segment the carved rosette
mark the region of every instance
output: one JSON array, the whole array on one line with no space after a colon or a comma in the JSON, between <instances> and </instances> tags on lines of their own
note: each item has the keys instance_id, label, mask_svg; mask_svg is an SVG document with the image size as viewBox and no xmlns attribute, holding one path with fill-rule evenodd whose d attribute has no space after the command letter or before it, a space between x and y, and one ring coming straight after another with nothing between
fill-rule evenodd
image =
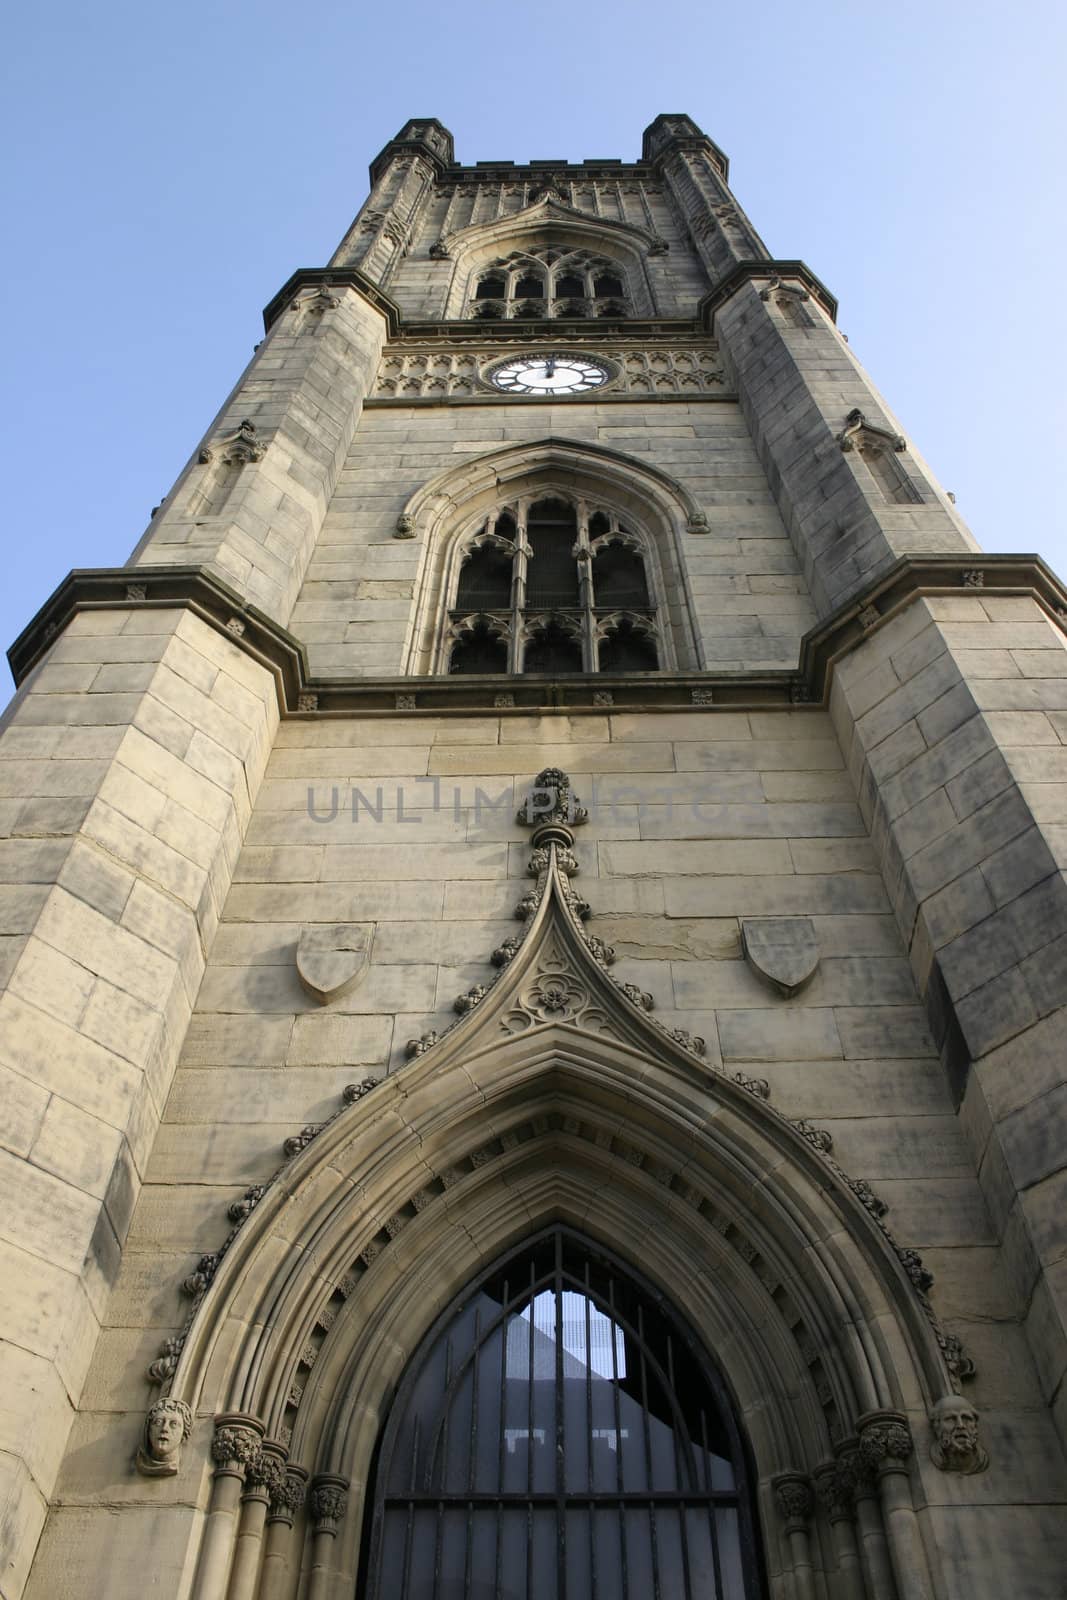
<instances>
[{"instance_id":1,"label":"carved rosette","mask_svg":"<svg viewBox=\"0 0 1067 1600\"><path fill-rule=\"evenodd\" d=\"M786 1473L776 1477L772 1484L777 1510L787 1532L805 1527L811 1520L816 1506L811 1484L807 1477L798 1473Z\"/></svg>"},{"instance_id":2,"label":"carved rosette","mask_svg":"<svg viewBox=\"0 0 1067 1600\"><path fill-rule=\"evenodd\" d=\"M346 1511L348 1483L346 1479L332 1475L321 1475L315 1479L310 1496L310 1511L316 1532L335 1536Z\"/></svg>"},{"instance_id":3,"label":"carved rosette","mask_svg":"<svg viewBox=\"0 0 1067 1600\"><path fill-rule=\"evenodd\" d=\"M211 1450L212 1458L216 1465L216 1474L235 1476L243 1480L249 1468L259 1454L263 1432L263 1424L253 1417L238 1413L217 1416Z\"/></svg>"},{"instance_id":4,"label":"carved rosette","mask_svg":"<svg viewBox=\"0 0 1067 1600\"><path fill-rule=\"evenodd\" d=\"M303 1468L290 1463L271 1492L268 1521L282 1522L291 1527L295 1517L303 1506L306 1497L308 1472Z\"/></svg>"},{"instance_id":5,"label":"carved rosette","mask_svg":"<svg viewBox=\"0 0 1067 1600\"><path fill-rule=\"evenodd\" d=\"M909 1460L914 1450L911 1432L906 1417L901 1413L893 1411L877 1411L860 1418L858 1452L861 1463L867 1472L881 1477L893 1473L907 1473Z\"/></svg>"},{"instance_id":6,"label":"carved rosette","mask_svg":"<svg viewBox=\"0 0 1067 1600\"><path fill-rule=\"evenodd\" d=\"M854 1507L854 1490L850 1475L844 1462L840 1460L825 1463L816 1468L812 1476L817 1497L830 1522L852 1519Z\"/></svg>"}]
</instances>

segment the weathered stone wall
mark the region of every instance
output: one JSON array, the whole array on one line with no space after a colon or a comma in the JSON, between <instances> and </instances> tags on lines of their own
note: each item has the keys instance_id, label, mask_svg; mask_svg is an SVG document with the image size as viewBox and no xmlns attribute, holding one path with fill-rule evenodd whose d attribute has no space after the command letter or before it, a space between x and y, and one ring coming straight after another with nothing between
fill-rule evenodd
<instances>
[{"instance_id":1,"label":"weathered stone wall","mask_svg":"<svg viewBox=\"0 0 1067 1600\"><path fill-rule=\"evenodd\" d=\"M111 1291L179 1051L277 722L274 680L236 646L184 611L131 609L78 615L19 694L0 734L0 906L3 911L0 1068L5 1113L0 1130L0 1263L4 1284L0 1322L0 1583L5 1597L20 1594L39 1535Z\"/></svg>"},{"instance_id":2,"label":"weathered stone wall","mask_svg":"<svg viewBox=\"0 0 1067 1600\"><path fill-rule=\"evenodd\" d=\"M741 1071L767 1078L775 1106L831 1130L836 1161L883 1196L897 1241L920 1250L936 1279L932 1302L979 1364L971 1386L995 1466L978 1479L934 1474L928 1528L947 1562L946 1596L996 1595L1025 1569L1035 1597L1052 1600L1060 1550L1063 1462L1021 1326L1025 1287L1003 1271L998 1233L939 1063L881 872L829 716L816 710L773 713L303 720L281 725L235 869L94 1356L29 1595L133 1597L141 1583L129 1551L151 1549L160 1593L181 1593L204 1476L146 1482L130 1465L145 1411L155 1392L144 1371L187 1314L179 1283L227 1234L226 1206L278 1169L284 1138L334 1112L344 1084L398 1070L408 1039L453 1022L452 999L492 975L489 952L517 929L513 908L528 887L529 838L515 825L514 807L541 766L563 765L592 816L577 836L581 892L594 908L589 928L617 948L616 974L654 995L658 1019L703 1035L710 1074ZM739 950L741 917L810 915L819 941L820 970L796 999L781 999L748 967ZM307 923L364 922L374 933L368 974L349 994L323 1007L300 986L294 964L295 941ZM383 814L352 819L355 788Z\"/></svg>"}]
</instances>

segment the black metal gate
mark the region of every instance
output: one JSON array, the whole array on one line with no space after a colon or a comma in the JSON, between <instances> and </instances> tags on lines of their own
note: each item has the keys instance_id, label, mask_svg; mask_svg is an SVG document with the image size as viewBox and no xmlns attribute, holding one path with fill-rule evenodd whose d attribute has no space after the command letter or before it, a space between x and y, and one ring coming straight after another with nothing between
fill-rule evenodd
<instances>
[{"instance_id":1,"label":"black metal gate","mask_svg":"<svg viewBox=\"0 0 1067 1600\"><path fill-rule=\"evenodd\" d=\"M368 1593L375 1600L750 1600L759 1593L753 1522L741 1442L722 1384L658 1298L604 1252L561 1227L525 1245L463 1295L428 1335L402 1382L383 1438L373 1498Z\"/></svg>"}]
</instances>

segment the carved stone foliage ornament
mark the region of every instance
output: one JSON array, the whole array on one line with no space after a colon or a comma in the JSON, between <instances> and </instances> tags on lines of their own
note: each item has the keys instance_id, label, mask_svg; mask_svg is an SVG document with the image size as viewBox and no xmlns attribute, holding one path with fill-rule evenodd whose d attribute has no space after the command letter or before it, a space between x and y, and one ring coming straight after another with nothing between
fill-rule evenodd
<instances>
[{"instance_id":1,"label":"carved stone foliage ornament","mask_svg":"<svg viewBox=\"0 0 1067 1600\"><path fill-rule=\"evenodd\" d=\"M905 438L889 430L869 422L862 410L855 408L847 415L844 428L838 436L838 442L843 453L859 449L877 449L904 452L907 447Z\"/></svg>"},{"instance_id":2,"label":"carved stone foliage ornament","mask_svg":"<svg viewBox=\"0 0 1067 1600\"><path fill-rule=\"evenodd\" d=\"M989 1455L979 1440L979 1415L976 1409L958 1395L947 1395L938 1400L930 1414L932 1441L930 1449L931 1458L936 1466L943 1471L969 1475L984 1471L989 1466Z\"/></svg>"},{"instance_id":3,"label":"carved stone foliage ornament","mask_svg":"<svg viewBox=\"0 0 1067 1600\"><path fill-rule=\"evenodd\" d=\"M741 924L742 950L751 968L779 994L789 998L800 992L815 973L819 960L819 950L813 920L804 916L743 919Z\"/></svg>"},{"instance_id":4,"label":"carved stone foliage ornament","mask_svg":"<svg viewBox=\"0 0 1067 1600\"><path fill-rule=\"evenodd\" d=\"M223 465L236 466L259 462L266 453L266 445L257 438L256 425L246 418L241 422L236 430L203 447L199 453L198 460L200 464L208 464L218 459Z\"/></svg>"},{"instance_id":5,"label":"carved stone foliage ornament","mask_svg":"<svg viewBox=\"0 0 1067 1600\"><path fill-rule=\"evenodd\" d=\"M774 1479L773 1488L778 1512L787 1529L793 1526L802 1526L811 1521L816 1503L809 1479L798 1473L786 1473Z\"/></svg>"},{"instance_id":6,"label":"carved stone foliage ornament","mask_svg":"<svg viewBox=\"0 0 1067 1600\"><path fill-rule=\"evenodd\" d=\"M327 1004L351 992L365 978L369 965L374 924L341 924L323 925L313 924L301 929L296 952L296 965L299 978L306 991L322 1004Z\"/></svg>"},{"instance_id":7,"label":"carved stone foliage ornament","mask_svg":"<svg viewBox=\"0 0 1067 1600\"><path fill-rule=\"evenodd\" d=\"M137 1470L144 1476L158 1477L175 1475L179 1470L181 1449L191 1432L192 1416L190 1408L183 1402L165 1397L154 1404L147 1414L136 1459Z\"/></svg>"}]
</instances>

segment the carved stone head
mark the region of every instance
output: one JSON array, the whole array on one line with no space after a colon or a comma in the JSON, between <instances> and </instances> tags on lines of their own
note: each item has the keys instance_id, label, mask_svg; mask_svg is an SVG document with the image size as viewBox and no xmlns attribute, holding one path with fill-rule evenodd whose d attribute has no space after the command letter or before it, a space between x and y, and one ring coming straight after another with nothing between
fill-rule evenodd
<instances>
[{"instance_id":1,"label":"carved stone head","mask_svg":"<svg viewBox=\"0 0 1067 1600\"><path fill-rule=\"evenodd\" d=\"M989 1463L988 1453L979 1441L979 1416L977 1410L959 1395L947 1395L938 1400L929 1416L932 1434L931 1457L937 1467L944 1471L972 1474L985 1470Z\"/></svg>"},{"instance_id":2,"label":"carved stone head","mask_svg":"<svg viewBox=\"0 0 1067 1600\"><path fill-rule=\"evenodd\" d=\"M164 1476L176 1474L179 1468L181 1447L191 1432L192 1418L189 1407L183 1402L164 1397L151 1407L145 1421L141 1443L136 1460L138 1470L145 1476Z\"/></svg>"}]
</instances>

